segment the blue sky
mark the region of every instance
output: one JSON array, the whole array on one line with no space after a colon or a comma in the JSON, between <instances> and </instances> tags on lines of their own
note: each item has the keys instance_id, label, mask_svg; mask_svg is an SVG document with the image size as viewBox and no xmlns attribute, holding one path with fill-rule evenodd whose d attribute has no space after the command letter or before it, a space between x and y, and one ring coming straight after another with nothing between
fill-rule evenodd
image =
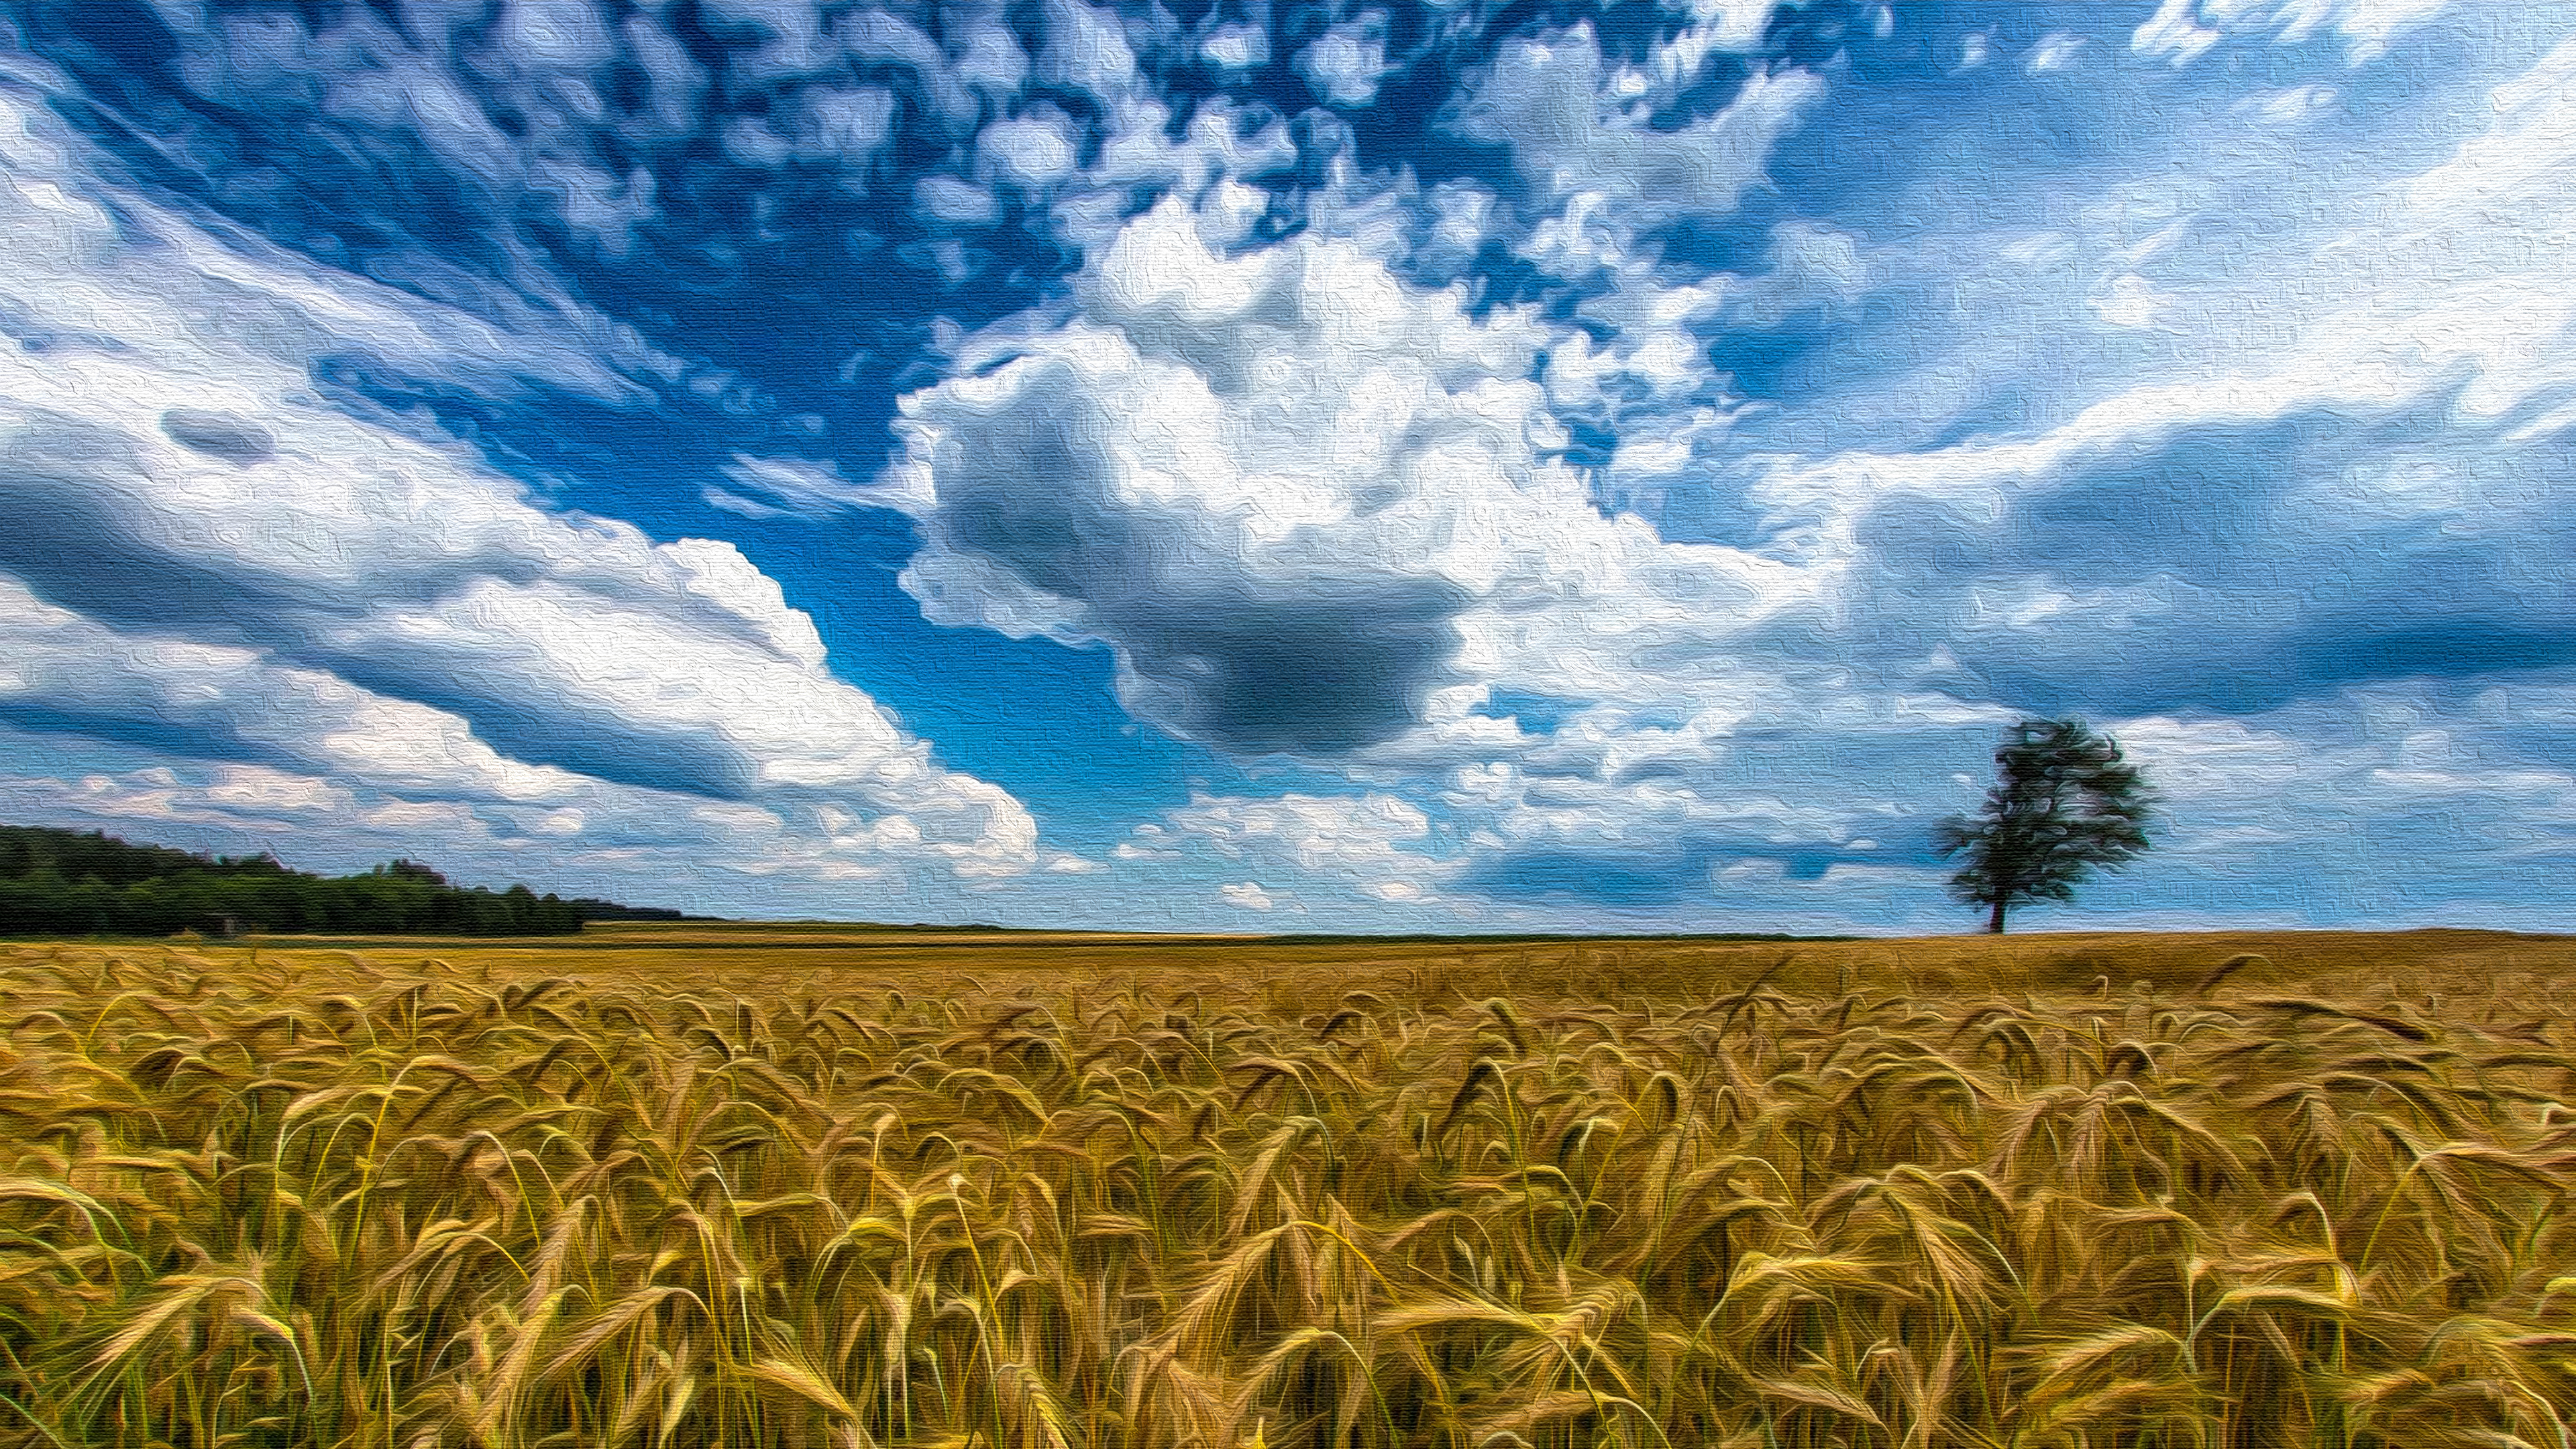
<instances>
[{"instance_id":1,"label":"blue sky","mask_svg":"<svg viewBox=\"0 0 2576 1449\"><path fill-rule=\"evenodd\" d=\"M84 0L0 6L0 815L339 870L409 854L459 876L734 914L1227 930L1957 930L1979 922L1944 896L1932 825L1978 800L1998 729L2024 713L2081 713L2120 738L2169 805L2159 849L2026 925L2568 925L2576 871L2576 20L2563 7L2317 0L2062 6L962 4Z\"/></svg>"}]
</instances>

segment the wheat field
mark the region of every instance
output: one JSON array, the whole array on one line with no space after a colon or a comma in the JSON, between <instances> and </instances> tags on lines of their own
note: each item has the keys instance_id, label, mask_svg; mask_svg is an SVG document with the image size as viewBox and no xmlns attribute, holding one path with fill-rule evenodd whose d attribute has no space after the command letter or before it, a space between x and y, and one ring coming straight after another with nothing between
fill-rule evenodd
<instances>
[{"instance_id":1,"label":"wheat field","mask_svg":"<svg viewBox=\"0 0 2576 1449\"><path fill-rule=\"evenodd\" d=\"M2562 992L2576 942L2473 934L2013 937L1909 942L1285 943L630 927L559 945L0 945L0 1439L23 1444L233 1445L1618 1446L2566 1446L2576 1403L2576 1056Z\"/></svg>"}]
</instances>

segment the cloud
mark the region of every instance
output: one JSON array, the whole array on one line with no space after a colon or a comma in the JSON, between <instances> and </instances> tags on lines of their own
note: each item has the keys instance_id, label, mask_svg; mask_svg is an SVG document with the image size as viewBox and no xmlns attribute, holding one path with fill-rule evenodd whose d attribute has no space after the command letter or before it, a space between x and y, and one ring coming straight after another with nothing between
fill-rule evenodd
<instances>
[{"instance_id":1,"label":"cloud","mask_svg":"<svg viewBox=\"0 0 2576 1449\"><path fill-rule=\"evenodd\" d=\"M828 460L759 458L738 454L721 469L732 489L708 489L710 503L759 516L792 515L815 519L864 502L865 489L842 476L837 466ZM719 494L732 502L717 502Z\"/></svg>"},{"instance_id":2,"label":"cloud","mask_svg":"<svg viewBox=\"0 0 2576 1449\"><path fill-rule=\"evenodd\" d=\"M1248 881L1222 884L1219 888L1220 895L1228 905L1241 909L1268 913L1276 908L1277 902L1260 884Z\"/></svg>"},{"instance_id":3,"label":"cloud","mask_svg":"<svg viewBox=\"0 0 2576 1449\"><path fill-rule=\"evenodd\" d=\"M1194 796L1187 805L1168 811L1147 840L1153 850L1200 849L1230 864L1248 862L1266 868L1273 878L1291 878L1332 885L1383 901L1421 902L1437 894L1437 883L1455 874L1454 862L1435 859L1423 849L1433 835L1429 818L1419 806L1383 791L1343 796L1313 796L1293 792L1265 798Z\"/></svg>"},{"instance_id":4,"label":"cloud","mask_svg":"<svg viewBox=\"0 0 2576 1449\"><path fill-rule=\"evenodd\" d=\"M2164 0L2156 12L2133 33L2132 48L2144 56L2167 57L2177 66L2193 61L2230 36L2265 35L2273 44L2296 45L2306 41L2323 29L2344 37L2348 64L2358 66L2382 55L2397 37L2426 24L2448 7L2446 0L2253 0Z\"/></svg>"},{"instance_id":5,"label":"cloud","mask_svg":"<svg viewBox=\"0 0 2576 1449\"><path fill-rule=\"evenodd\" d=\"M694 129L707 78L681 45L646 16L618 23L612 7L554 0L501 7L488 29L454 26L426 13L405 18L362 7L315 26L296 15L177 4L156 10L177 55L173 72L196 95L238 117L310 118L351 133L404 137L419 144L457 182L456 199L504 216L522 202L544 206L569 231L610 256L627 254L654 210L650 171L608 163L603 157L670 142ZM348 151L333 154L321 131L307 131L302 140L317 171L335 172L358 159ZM623 78L611 107L603 80L614 68ZM628 144L611 149L596 143L612 133Z\"/></svg>"},{"instance_id":6,"label":"cloud","mask_svg":"<svg viewBox=\"0 0 2576 1449\"><path fill-rule=\"evenodd\" d=\"M1048 0L1043 9L1049 34L1039 64L1039 74L1049 82L1084 90L1103 103L1113 103L1134 94L1142 82L1136 56L1117 17L1075 0Z\"/></svg>"},{"instance_id":7,"label":"cloud","mask_svg":"<svg viewBox=\"0 0 2576 1449\"><path fill-rule=\"evenodd\" d=\"M1238 753L1342 754L1388 743L1441 715L1456 726L1489 681L1594 697L1639 686L1638 650L1718 637L1772 607L1785 573L1737 550L1665 545L1637 518L1603 518L1580 477L1548 454L1557 428L1530 373L1544 332L1517 312L1471 319L1458 292L1409 288L1355 243L1312 234L1231 255L1210 244L1192 210L1169 200L1128 225L1077 285L1078 317L1034 332L1007 326L973 346L959 376L905 398L898 428L907 443L874 496L920 520L925 545L902 577L933 620L1113 646L1128 707L1181 733Z\"/></svg>"},{"instance_id":8,"label":"cloud","mask_svg":"<svg viewBox=\"0 0 2576 1449\"><path fill-rule=\"evenodd\" d=\"M1721 874L1745 900L1810 910L1818 881L1866 882L1892 912L1941 911L1928 823L1959 802L1921 777L1924 758L1983 759L1991 731L2021 708L2083 708L2121 718L2197 709L2255 718L2392 680L2549 668L2567 620L2569 557L2530 458L2565 378L2556 253L2531 244L2560 206L2539 185L2563 138L2544 68L2496 94L2494 134L2385 191L2371 222L2318 251L2296 283L2192 273L2188 210L2106 212L2102 238L2030 238L2019 266L2099 245L2106 269L2055 298L2076 316L2186 339L2168 378L2147 371L2028 435L1801 458L1748 456L1706 339L1852 312L1888 280L1884 253L1855 231L1799 218L1772 225L1766 273L1685 281L1611 245L1572 328L1399 281L1387 260L1427 231L1319 230L1257 246L1217 212L1170 201L1124 224L1076 281L1066 308L996 328L960 350L960 376L906 400L904 453L881 487L925 529L908 582L935 619L1111 646L1131 709L1220 749L1321 759L1442 821L1445 833L1402 846L1446 898L1550 899L1682 912ZM1566 415L1607 419L1621 441L1609 476L1744 487L1740 544L1681 544L1601 505L1601 487L1561 461ZM1179 831L1174 816L1119 849L1131 862L1250 850L1234 821ZM1265 881L1336 873L1281 855ZM1780 788L1780 778L1836 781L1830 802ZM2249 289L2287 298L2267 313L2243 305ZM1548 223L1579 231L1582 204Z\"/></svg>"},{"instance_id":9,"label":"cloud","mask_svg":"<svg viewBox=\"0 0 2576 1449\"><path fill-rule=\"evenodd\" d=\"M2576 542L2563 522L2567 478L2549 459L2576 417L2576 343L2566 251L2545 241L2576 219L2550 172L2576 161L2576 121L2562 79L2576 70L2573 46L2493 91L2490 126L2427 169L2377 185L2355 223L2285 255L2215 275L2172 266L2162 239L2132 250L2090 304L2112 325L2152 325L2185 341L2174 376L2133 378L2028 437L1775 464L1753 488L1789 557L1843 580L1826 593L1845 616L1882 620L1860 646L1885 658L1945 643L1959 662L2005 697L2087 699L2122 709L2263 709L2372 678L2460 677L2556 666L2576 597L2566 586Z\"/></svg>"},{"instance_id":10,"label":"cloud","mask_svg":"<svg viewBox=\"0 0 2576 1449\"><path fill-rule=\"evenodd\" d=\"M1297 55L1296 66L1317 98L1339 107L1362 107L1372 102L1382 81L1401 67L1389 64L1386 49L1386 18L1383 12L1372 11L1353 21L1332 27Z\"/></svg>"},{"instance_id":11,"label":"cloud","mask_svg":"<svg viewBox=\"0 0 2576 1449\"><path fill-rule=\"evenodd\" d=\"M2268 119L2286 126L2299 124L2328 111L2338 103L2338 92L2331 86L2308 84L2266 93L2260 92L2248 96L2240 105L2254 110Z\"/></svg>"},{"instance_id":12,"label":"cloud","mask_svg":"<svg viewBox=\"0 0 2576 1449\"><path fill-rule=\"evenodd\" d=\"M1208 65L1229 76L1239 76L1258 69L1269 62L1269 48L1267 34L1261 27L1238 23L1225 23L1213 27L1199 45L1199 54Z\"/></svg>"},{"instance_id":13,"label":"cloud","mask_svg":"<svg viewBox=\"0 0 2576 1449\"><path fill-rule=\"evenodd\" d=\"M135 23L112 55L49 7L28 27L37 45L103 94L152 89L110 140L146 177L165 174L154 157L182 156L203 174L205 204L286 246L530 331L525 312L596 321L573 298L659 302L632 312L665 333L692 292L770 281L773 243L794 234L805 267L898 266L959 281L991 262L945 233L999 222L1007 204L987 189L997 179L1030 193L1073 164L1086 138L1043 103L1019 104L1031 84L1081 92L1110 110L1139 103L1148 91L1116 17L1062 0L1013 19L999 3L952 3L905 15L876 7L769 4L634 7L597 0L515 0L471 21L429 2L312 11L176 2ZM853 236L930 232L882 253ZM937 145L899 148L904 133ZM876 213L853 229L855 207Z\"/></svg>"},{"instance_id":14,"label":"cloud","mask_svg":"<svg viewBox=\"0 0 2576 1449\"><path fill-rule=\"evenodd\" d=\"M174 441L208 455L240 466L267 461L273 456L275 440L266 428L221 413L195 408L175 408L161 414L161 430Z\"/></svg>"},{"instance_id":15,"label":"cloud","mask_svg":"<svg viewBox=\"0 0 2576 1449\"><path fill-rule=\"evenodd\" d=\"M1757 48L1777 7L1773 0L1691 0L1685 7L1692 19L1672 37L1656 46L1650 56L1651 81L1644 93L1658 102L1666 101L1697 79L1710 55L1720 53L1747 53ZM1634 79L1621 82L1621 89L1636 89L1640 83Z\"/></svg>"},{"instance_id":16,"label":"cloud","mask_svg":"<svg viewBox=\"0 0 2576 1449\"><path fill-rule=\"evenodd\" d=\"M572 776L559 797L527 802L413 786L398 790L341 773L171 755L54 732L20 732L0 723L0 745L18 767L0 780L0 811L13 821L109 831L129 838L229 853L266 848L297 867L339 873L398 856L430 859L453 878L495 886L523 880L542 890L742 914L816 913L898 919L961 915L992 878L956 878L942 865L925 870L918 840L901 816L865 824L831 806L783 802L773 807L698 801Z\"/></svg>"},{"instance_id":17,"label":"cloud","mask_svg":"<svg viewBox=\"0 0 2576 1449\"><path fill-rule=\"evenodd\" d=\"M1024 189L1040 188L1061 180L1073 170L1079 155L1079 139L1068 118L1050 106L1013 120L997 122L985 129L978 141L980 155L992 162L1004 177Z\"/></svg>"},{"instance_id":18,"label":"cloud","mask_svg":"<svg viewBox=\"0 0 2576 1449\"><path fill-rule=\"evenodd\" d=\"M2086 43L2085 38L2064 32L2050 32L2033 45L2024 62L2024 69L2034 76L2065 69L2072 65Z\"/></svg>"},{"instance_id":19,"label":"cloud","mask_svg":"<svg viewBox=\"0 0 2576 1449\"><path fill-rule=\"evenodd\" d=\"M1095 157L1061 188L1051 216L1060 238L1092 258L1115 242L1137 210L1140 197L1174 196L1191 205L1214 205L1229 197L1241 202L1268 199L1246 183L1290 171L1300 162L1301 150L1283 119L1264 105L1239 105L1222 96L1205 99L1176 117L1173 106L1150 96L1133 96L1109 106ZM1242 216L1239 236L1259 213Z\"/></svg>"},{"instance_id":20,"label":"cloud","mask_svg":"<svg viewBox=\"0 0 2576 1449\"><path fill-rule=\"evenodd\" d=\"M284 665L258 650L114 629L40 600L20 582L0 575L0 638L6 638L11 662L0 678L0 718L20 726L127 741L183 755L307 769L389 791L517 802L567 800L584 783L572 772L506 758L475 737L465 720L451 713L364 691L327 672Z\"/></svg>"},{"instance_id":21,"label":"cloud","mask_svg":"<svg viewBox=\"0 0 2576 1449\"><path fill-rule=\"evenodd\" d=\"M1470 139L1508 147L1537 204L1593 219L1607 239L1601 247L1554 246L1552 264L1564 276L1583 259L1603 263L1632 248L1637 235L1686 214L1725 215L1748 189L1760 183L1770 150L1824 94L1823 80L1804 69L1755 70L1723 109L1676 128L1660 128L1641 104L1645 83L1609 66L1588 21L1542 39L1513 38L1502 45L1488 72L1473 84L1448 121L1452 129Z\"/></svg>"},{"instance_id":22,"label":"cloud","mask_svg":"<svg viewBox=\"0 0 2576 1449\"><path fill-rule=\"evenodd\" d=\"M20 724L371 782L495 799L561 795L570 776L715 800L797 802L866 818L909 864L968 874L1022 870L1035 861L1034 824L1014 799L991 784L944 769L871 698L830 676L814 624L730 544L695 538L657 544L627 524L549 513L466 457L321 406L295 353L316 334L275 329L276 318L370 318L397 310L359 281L320 293L313 278L228 254L163 222L156 246L132 244L29 112L17 112L0 179L0 225L34 242L0 284L0 304L22 324L0 363L0 570L19 661L6 699ZM742 459L736 479L799 507L836 495L828 470ZM208 304L214 278L230 306Z\"/></svg>"},{"instance_id":23,"label":"cloud","mask_svg":"<svg viewBox=\"0 0 2576 1449\"><path fill-rule=\"evenodd\" d=\"M395 377L467 388L497 399L559 392L618 406L638 405L688 369L685 362L646 343L635 329L577 302L547 283L494 290L432 264L404 277L425 293L456 292L462 306L382 287L348 286L345 276L227 227L210 230L134 192L118 192L110 208L72 179L84 174L73 139L46 118L30 90L13 77L0 81L0 164L21 181L10 205L27 230L15 236L24 284L76 276L100 291L91 301L110 312L126 304L133 276L91 268L100 257L158 252L167 262L150 276L154 314L174 328L221 335L220 347L268 361L301 366L319 357L362 363ZM102 339L88 314L59 297L12 320L12 334L37 347ZM174 436L212 437L207 422L182 406L170 421Z\"/></svg>"},{"instance_id":24,"label":"cloud","mask_svg":"<svg viewBox=\"0 0 2576 1449\"><path fill-rule=\"evenodd\" d=\"M926 177L917 185L915 195L920 210L938 222L951 226L975 227L989 225L999 219L1000 207L990 190L951 176L934 174Z\"/></svg>"},{"instance_id":25,"label":"cloud","mask_svg":"<svg viewBox=\"0 0 2576 1449\"><path fill-rule=\"evenodd\" d=\"M927 543L904 577L933 619L1112 643L1119 650L1122 694L1137 711L1230 749L1336 752L1393 736L1412 725L1459 645L1450 618L1465 601L1456 584L1411 565L1384 526L1405 524L1405 477L1442 455L1529 454L1493 373L1450 360L1454 342L1507 358L1526 357L1526 341L1467 321L1450 298L1417 307L1379 266L1346 247L1310 240L1230 259L1207 248L1188 209L1169 201L1125 230L1086 281L1090 318L1015 344L1009 361L905 399L906 454L890 473L885 497L923 521Z\"/></svg>"}]
</instances>

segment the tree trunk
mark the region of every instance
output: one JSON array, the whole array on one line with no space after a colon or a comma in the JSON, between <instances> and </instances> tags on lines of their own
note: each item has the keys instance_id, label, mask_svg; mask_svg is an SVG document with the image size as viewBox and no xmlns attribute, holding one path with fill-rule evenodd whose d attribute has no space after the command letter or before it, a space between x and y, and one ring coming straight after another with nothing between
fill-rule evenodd
<instances>
[{"instance_id":1,"label":"tree trunk","mask_svg":"<svg viewBox=\"0 0 2576 1449\"><path fill-rule=\"evenodd\" d=\"M2007 910L2007 905L2001 898L1992 903L1988 925L1988 933L2000 934L2004 933Z\"/></svg>"}]
</instances>

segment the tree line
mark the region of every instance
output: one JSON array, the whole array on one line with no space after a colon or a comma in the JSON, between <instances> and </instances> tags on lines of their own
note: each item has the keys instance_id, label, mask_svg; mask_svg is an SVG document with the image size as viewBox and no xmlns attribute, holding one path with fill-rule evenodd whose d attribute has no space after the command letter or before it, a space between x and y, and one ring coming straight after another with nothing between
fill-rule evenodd
<instances>
[{"instance_id":1,"label":"tree line","mask_svg":"<svg viewBox=\"0 0 2576 1449\"><path fill-rule=\"evenodd\" d=\"M680 912L536 893L522 883L503 891L456 886L430 867L400 858L351 877L323 877L290 869L270 855L208 856L87 832L0 825L0 935L170 935L189 930L220 936L245 932L515 936L574 934L591 919L680 919Z\"/></svg>"}]
</instances>

